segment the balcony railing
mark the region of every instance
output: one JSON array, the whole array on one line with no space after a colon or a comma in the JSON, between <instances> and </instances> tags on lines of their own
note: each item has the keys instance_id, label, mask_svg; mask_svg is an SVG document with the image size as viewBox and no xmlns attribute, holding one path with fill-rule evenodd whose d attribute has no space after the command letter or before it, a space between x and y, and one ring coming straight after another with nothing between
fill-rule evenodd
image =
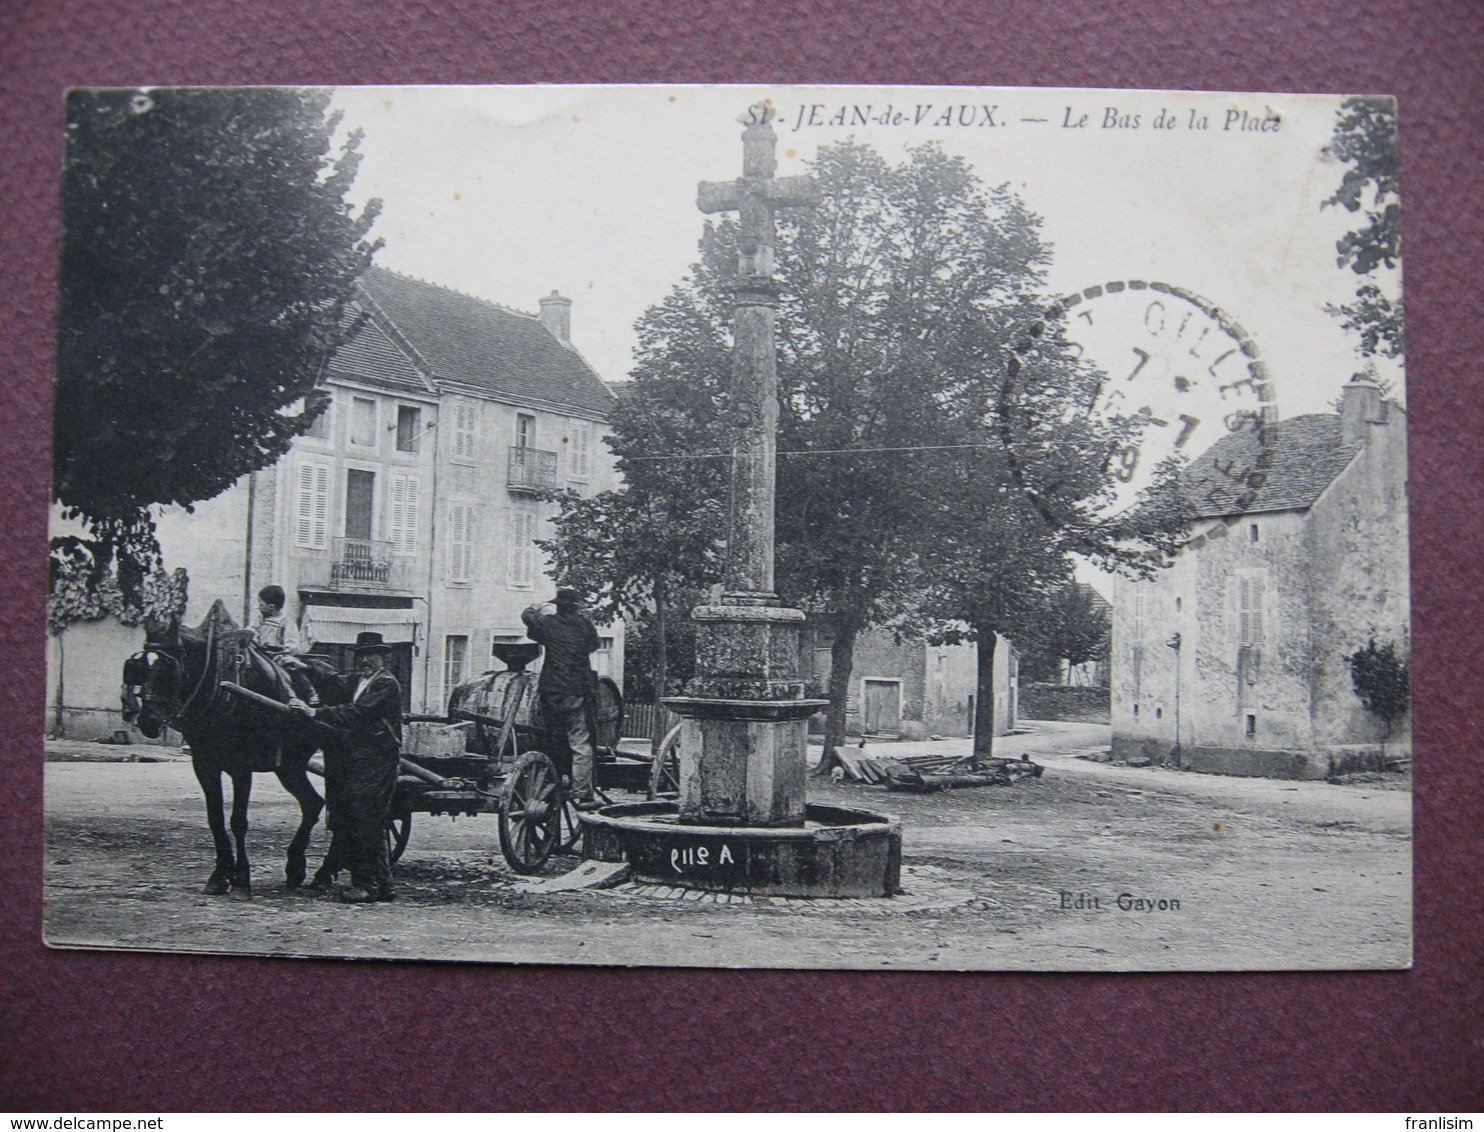
<instances>
[{"instance_id":1,"label":"balcony railing","mask_svg":"<svg viewBox=\"0 0 1484 1132\"><path fill-rule=\"evenodd\" d=\"M557 478L557 453L517 446L512 446L509 450L507 486L511 491L538 492L556 487Z\"/></svg>"},{"instance_id":2,"label":"balcony railing","mask_svg":"<svg viewBox=\"0 0 1484 1132\"><path fill-rule=\"evenodd\" d=\"M388 542L357 539L341 537L334 540L334 556L330 564L330 585L338 588L389 587L392 581L393 565L393 546Z\"/></svg>"}]
</instances>

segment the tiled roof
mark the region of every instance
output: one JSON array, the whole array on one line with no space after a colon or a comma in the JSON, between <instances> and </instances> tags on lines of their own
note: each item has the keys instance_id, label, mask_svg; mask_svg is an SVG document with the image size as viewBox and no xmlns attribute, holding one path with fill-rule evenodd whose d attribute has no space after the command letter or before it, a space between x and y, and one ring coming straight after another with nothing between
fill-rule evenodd
<instances>
[{"instance_id":1,"label":"tiled roof","mask_svg":"<svg viewBox=\"0 0 1484 1132\"><path fill-rule=\"evenodd\" d=\"M349 341L334 354L329 367L330 375L348 378L397 389L425 392L429 386L402 348L393 342L381 329L368 319L358 329Z\"/></svg>"},{"instance_id":2,"label":"tiled roof","mask_svg":"<svg viewBox=\"0 0 1484 1132\"><path fill-rule=\"evenodd\" d=\"M444 288L373 267L362 277L361 286L377 311L382 312L430 371L430 377L486 389L492 395L544 401L605 416L616 400L595 372L577 352L560 344L537 316L524 314Z\"/></svg>"},{"instance_id":3,"label":"tiled roof","mask_svg":"<svg viewBox=\"0 0 1484 1132\"><path fill-rule=\"evenodd\" d=\"M1342 443L1340 416L1333 414L1311 414L1280 421L1268 429L1266 441L1254 430L1245 430L1224 437L1190 464L1182 475L1182 490L1200 518L1213 518L1236 514L1302 509L1309 507L1353 458L1359 447Z\"/></svg>"}]
</instances>

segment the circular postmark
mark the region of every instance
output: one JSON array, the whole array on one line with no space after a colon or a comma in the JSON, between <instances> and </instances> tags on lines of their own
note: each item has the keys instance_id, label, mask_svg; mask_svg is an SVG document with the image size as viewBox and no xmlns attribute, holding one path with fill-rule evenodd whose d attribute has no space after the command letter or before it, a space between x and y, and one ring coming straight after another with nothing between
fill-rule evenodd
<instances>
[{"instance_id":1,"label":"circular postmark","mask_svg":"<svg viewBox=\"0 0 1484 1132\"><path fill-rule=\"evenodd\" d=\"M1186 478L1190 501L1202 517L1233 516L1252 507L1267 482L1278 415L1276 394L1254 339L1229 314L1188 289L1161 282L1130 280L1103 283L1063 297L1051 313L1064 318L1067 337L1105 377L1091 411L1106 416L1143 416L1146 422L1138 442L1113 451L1109 466L1118 484L1112 509L1125 508L1148 483L1156 465L1172 455L1192 460L1196 474Z\"/></svg>"}]
</instances>

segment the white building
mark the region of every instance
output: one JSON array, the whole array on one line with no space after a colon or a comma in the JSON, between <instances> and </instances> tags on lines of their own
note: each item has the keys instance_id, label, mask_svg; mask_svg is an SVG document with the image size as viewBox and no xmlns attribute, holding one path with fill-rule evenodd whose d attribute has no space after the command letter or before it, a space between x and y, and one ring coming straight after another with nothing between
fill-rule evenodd
<instances>
[{"instance_id":1,"label":"white building","mask_svg":"<svg viewBox=\"0 0 1484 1132\"><path fill-rule=\"evenodd\" d=\"M361 630L376 630L395 646L389 661L415 711L439 712L452 685L492 666L491 642L524 636L520 610L553 592L537 542L550 536L555 505L539 498L545 489L566 488L587 496L617 486L612 458L601 439L615 398L571 343L571 301L554 293L540 300L540 315L527 314L374 267L358 286L357 309L364 320L330 363L322 383L332 406L280 461L193 509L163 508L157 526L166 568L185 567L190 577L187 623L197 623L216 598L224 599L236 618L251 619L257 591L271 582L283 587L304 639L349 668L349 647ZM54 642L48 704L77 737L90 738L117 728L119 668L143 634L109 622L72 625L65 634L65 661ZM600 628L605 647L593 660L600 673L622 680L622 625ZM64 676L61 712L55 701Z\"/></svg>"}]
</instances>

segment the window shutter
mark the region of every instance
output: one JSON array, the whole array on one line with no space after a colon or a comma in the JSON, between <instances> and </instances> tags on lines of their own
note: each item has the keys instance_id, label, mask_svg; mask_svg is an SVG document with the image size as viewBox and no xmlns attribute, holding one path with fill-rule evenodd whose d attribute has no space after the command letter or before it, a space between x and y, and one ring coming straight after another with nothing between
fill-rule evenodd
<instances>
[{"instance_id":1,"label":"window shutter","mask_svg":"<svg viewBox=\"0 0 1484 1132\"><path fill-rule=\"evenodd\" d=\"M447 576L449 581L461 581L463 537L463 510L460 504L451 504L448 510L448 545Z\"/></svg>"},{"instance_id":2,"label":"window shutter","mask_svg":"<svg viewBox=\"0 0 1484 1132\"><path fill-rule=\"evenodd\" d=\"M313 547L313 465L301 463L299 471L299 481L296 504L296 547Z\"/></svg>"},{"instance_id":3,"label":"window shutter","mask_svg":"<svg viewBox=\"0 0 1484 1132\"><path fill-rule=\"evenodd\" d=\"M493 630L489 628L476 628L472 635L466 678L480 675L497 667L493 661L491 649Z\"/></svg>"},{"instance_id":4,"label":"window shutter","mask_svg":"<svg viewBox=\"0 0 1484 1132\"><path fill-rule=\"evenodd\" d=\"M416 536L418 520L420 482L418 477L404 474L393 474L392 479L392 489L391 540L394 552L401 555L414 555L416 551Z\"/></svg>"},{"instance_id":5,"label":"window shutter","mask_svg":"<svg viewBox=\"0 0 1484 1132\"><path fill-rule=\"evenodd\" d=\"M295 543L299 548L320 549L325 548L328 525L329 465L307 462L300 465L295 512Z\"/></svg>"},{"instance_id":6,"label":"window shutter","mask_svg":"<svg viewBox=\"0 0 1484 1132\"><path fill-rule=\"evenodd\" d=\"M474 402L466 399L459 399L455 404L455 428L454 457L462 459L473 459L476 454L476 417L477 407Z\"/></svg>"},{"instance_id":7,"label":"window shutter","mask_svg":"<svg viewBox=\"0 0 1484 1132\"><path fill-rule=\"evenodd\" d=\"M591 432L589 422L573 421L570 430L571 447L570 460L570 474L576 478L587 478L590 473L590 442Z\"/></svg>"},{"instance_id":8,"label":"window shutter","mask_svg":"<svg viewBox=\"0 0 1484 1132\"><path fill-rule=\"evenodd\" d=\"M1265 643L1265 628L1266 578L1261 575L1251 577L1251 645L1260 646Z\"/></svg>"},{"instance_id":9,"label":"window shutter","mask_svg":"<svg viewBox=\"0 0 1484 1132\"><path fill-rule=\"evenodd\" d=\"M533 544L534 526L534 515L527 511L517 511L512 514L510 529L510 551L509 586L524 588L533 585L535 548Z\"/></svg>"},{"instance_id":10,"label":"window shutter","mask_svg":"<svg viewBox=\"0 0 1484 1132\"><path fill-rule=\"evenodd\" d=\"M1246 646L1261 646L1264 642L1265 577L1261 575L1243 575L1236 578L1236 590L1239 644Z\"/></svg>"},{"instance_id":11,"label":"window shutter","mask_svg":"<svg viewBox=\"0 0 1484 1132\"><path fill-rule=\"evenodd\" d=\"M448 566L449 580L453 582L468 582L472 575L474 527L474 510L472 505L455 503L449 507L449 557Z\"/></svg>"}]
</instances>

